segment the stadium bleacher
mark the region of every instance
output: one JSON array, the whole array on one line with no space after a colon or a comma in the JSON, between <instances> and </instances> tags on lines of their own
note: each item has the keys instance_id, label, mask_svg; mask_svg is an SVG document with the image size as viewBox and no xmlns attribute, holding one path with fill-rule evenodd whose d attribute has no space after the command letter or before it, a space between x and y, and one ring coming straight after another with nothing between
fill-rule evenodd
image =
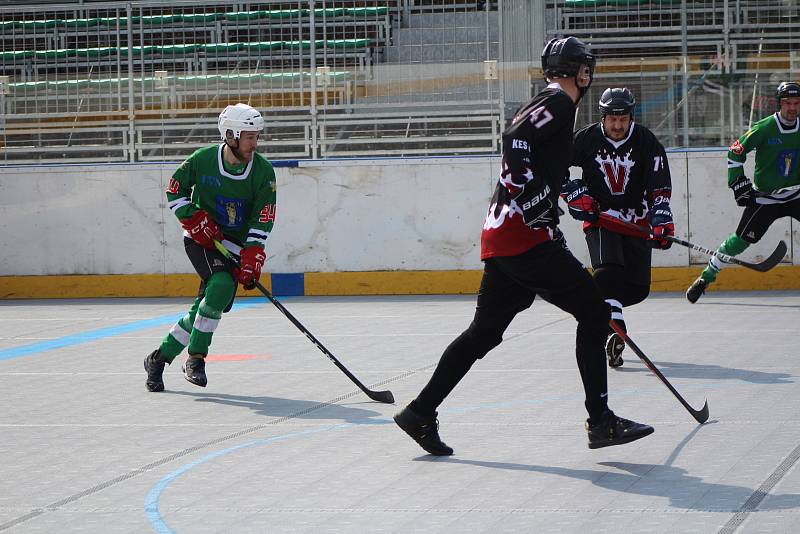
<instances>
[{"instance_id":1,"label":"stadium bleacher","mask_svg":"<svg viewBox=\"0 0 800 534\"><path fill-rule=\"evenodd\" d=\"M130 161L180 156L213 139L216 114L225 104L246 101L263 109L271 122L266 143L270 157L319 157L392 154L496 153L507 112L541 86L536 44L530 45L530 23L544 24L544 38L572 33L589 43L601 59L597 84L587 98L596 99L605 85L628 85L638 95L640 119L663 134L671 146L721 144L743 125L739 109L764 102L761 87L800 68L796 35L800 32L800 6L784 0L508 0L501 6L497 1L437 0L348 0L308 3L273 0L237 4L210 0L162 2L143 1L119 2L97 0L72 3L39 2L25 5L0 1L0 141L5 162L77 160ZM524 62L508 63L513 47L530 51ZM580 112L579 121L597 120L590 105Z\"/></svg>"}]
</instances>

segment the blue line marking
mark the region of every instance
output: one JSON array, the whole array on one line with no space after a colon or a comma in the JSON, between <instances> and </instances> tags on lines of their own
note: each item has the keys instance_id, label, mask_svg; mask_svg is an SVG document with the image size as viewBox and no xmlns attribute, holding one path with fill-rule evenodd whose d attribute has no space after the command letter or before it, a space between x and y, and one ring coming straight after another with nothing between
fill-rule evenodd
<instances>
[{"instance_id":1,"label":"blue line marking","mask_svg":"<svg viewBox=\"0 0 800 534\"><path fill-rule=\"evenodd\" d=\"M336 429L344 429L359 426L368 426L390 424L394 422L389 419L364 419L366 420L329 425L253 441L230 447L208 454L199 459L182 466L163 477L154 485L145 497L144 506L145 513L153 529L160 534L172 534L176 533L166 523L160 513L160 499L166 489L173 481L193 468L197 466L222 456L245 448L273 443L277 441L303 436ZM579 394L551 396L534 399L522 399L502 402L482 404L442 410L438 414L461 414L479 410L489 410L499 408L505 408L565 401L580 400L584 399L584 393ZM634 396L655 392L666 393L662 387L655 386L646 388L631 388L615 391L614 398ZM722 384L716 383L704 383L686 386L685 389L706 389L710 387L717 389L736 387L734 383Z\"/></svg>"},{"instance_id":2,"label":"blue line marking","mask_svg":"<svg viewBox=\"0 0 800 534\"><path fill-rule=\"evenodd\" d=\"M7 360L40 353L61 348L78 345L123 334L160 326L173 324L186 314L174 314L161 316L125 324L77 333L46 341L0 350L0 361ZM267 300L262 297L250 299L248 303L236 303L232 311L264 304Z\"/></svg>"},{"instance_id":3,"label":"blue line marking","mask_svg":"<svg viewBox=\"0 0 800 534\"><path fill-rule=\"evenodd\" d=\"M194 467L224 455L243 449L259 445L263 445L278 441L321 432L337 428L353 426L353 423L343 423L310 429L248 442L211 453L193 462L187 464L170 473L158 481L154 487L146 495L144 505L145 513L153 529L160 534L171 534L175 533L166 523L160 513L159 508L161 496L167 487L176 479Z\"/></svg>"}]
</instances>

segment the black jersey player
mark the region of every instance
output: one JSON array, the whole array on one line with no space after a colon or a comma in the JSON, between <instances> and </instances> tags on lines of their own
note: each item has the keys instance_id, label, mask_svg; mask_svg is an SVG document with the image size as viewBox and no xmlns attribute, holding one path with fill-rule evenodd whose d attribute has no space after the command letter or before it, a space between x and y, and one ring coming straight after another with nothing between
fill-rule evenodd
<instances>
[{"instance_id":1,"label":"black jersey player","mask_svg":"<svg viewBox=\"0 0 800 534\"><path fill-rule=\"evenodd\" d=\"M656 235L674 236L674 225L670 206L671 178L664 148L649 129L634 122L635 97L627 88L608 88L602 94L599 105L601 120L578 131L574 140L573 165L582 168L582 179L567 181L562 194L572 216L583 223L595 280L612 311L612 318L626 331L623 308L642 302L649 295L651 278L651 248L669 248L671 242L661 239L645 239L613 224L608 218L599 218L599 213L639 225ZM606 356L611 367L621 367L624 343L616 333L610 330L606 343Z\"/></svg>"},{"instance_id":2,"label":"black jersey player","mask_svg":"<svg viewBox=\"0 0 800 534\"><path fill-rule=\"evenodd\" d=\"M600 211L617 219L638 224L655 235L674 236L674 225L670 206L671 178L664 148L651 131L633 121L635 98L627 88L608 88L603 92L599 104L601 120L576 132L572 164L582 169L582 179L567 181L562 194L572 216L582 221L591 261L594 279L612 311L612 319L627 332L622 309L641 302L649 295L651 279L651 248L669 248L671 242L661 239L645 239L613 224L607 217L599 218ZM610 330L606 343L606 353L610 367L621 367L624 343L619 335Z\"/></svg>"},{"instance_id":3,"label":"black jersey player","mask_svg":"<svg viewBox=\"0 0 800 534\"><path fill-rule=\"evenodd\" d=\"M431 455L449 455L454 451L441 441L438 433L437 408L473 365L501 342L503 333L516 315L531 306L537 294L577 319L576 356L585 394L585 404L589 417L586 425L590 449L626 443L653 433L652 427L617 417L607 406L607 374L603 349L609 318L609 309L587 271L558 238L558 196L571 160L572 133L577 104L591 83L595 59L584 44L574 37L552 40L544 47L541 66L550 85L519 109L503 136L503 155L500 175L485 221L481 238L481 256L484 266L474 318L469 327L446 348L430 380L415 399L394 417L395 422Z\"/></svg>"}]
</instances>

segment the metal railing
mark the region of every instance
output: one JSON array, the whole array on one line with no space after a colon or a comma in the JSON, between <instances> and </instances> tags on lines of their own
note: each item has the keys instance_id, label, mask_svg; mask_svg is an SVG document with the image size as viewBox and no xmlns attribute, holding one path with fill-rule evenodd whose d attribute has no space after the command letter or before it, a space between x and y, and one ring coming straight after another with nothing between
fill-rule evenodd
<instances>
[{"instance_id":1,"label":"metal railing","mask_svg":"<svg viewBox=\"0 0 800 534\"><path fill-rule=\"evenodd\" d=\"M647 125L669 146L680 147L727 145L745 131L753 120L775 111L774 91L780 81L800 78L800 3L780 0L673 0L669 2L604 2L587 0L547 2L554 15L553 24L547 31L548 35L574 34L587 41L600 58L597 79L588 98L595 102L603 88L610 86L628 86L638 98L637 120ZM597 120L597 110L584 106L579 114L580 124Z\"/></svg>"},{"instance_id":2,"label":"metal railing","mask_svg":"<svg viewBox=\"0 0 800 534\"><path fill-rule=\"evenodd\" d=\"M338 115L329 114L320 124L320 157L413 155L470 154L495 152L499 142L502 122L496 102L470 102L474 109L464 110L464 103L439 104L432 107L422 105L409 109L398 109L408 105L386 106L383 110L364 113L342 113Z\"/></svg>"},{"instance_id":3,"label":"metal railing","mask_svg":"<svg viewBox=\"0 0 800 534\"><path fill-rule=\"evenodd\" d=\"M267 156L277 158L307 158L384 154L423 155L450 153L497 152L501 127L497 83L489 87L482 73L484 60L498 53L486 49L489 9L478 10L473 3L434 2L426 7L411 0L264 1L233 4L216 0L177 0L169 5L153 1L82 3L0 8L0 91L2 162L13 163L72 161L140 161L181 158L219 138L214 123L221 107L242 100L262 110L268 122L263 144ZM433 66L430 52L440 48L437 38L420 45L407 44L433 20L441 35L447 33L456 50L435 56L439 63ZM447 67L457 52L460 66ZM427 78L415 77L427 68ZM435 105L427 108L417 102Z\"/></svg>"},{"instance_id":4,"label":"metal railing","mask_svg":"<svg viewBox=\"0 0 800 534\"><path fill-rule=\"evenodd\" d=\"M268 0L232 3L215 0L50 3L0 8L0 163L21 163L69 161L140 161L181 158L218 138L214 122L223 106L242 101L261 109L267 119L265 154L274 158L316 158L358 156L498 153L502 129L516 108L544 86L538 62L542 46L549 37L573 34L587 42L600 57L596 80L585 101L595 103L606 86L628 86L637 97L637 121L651 127L668 147L726 145L755 119L774 111L773 90L781 80L800 78L800 5L780 0L674 0L670 2L587 0ZM598 120L596 105L581 105L577 126Z\"/></svg>"}]
</instances>

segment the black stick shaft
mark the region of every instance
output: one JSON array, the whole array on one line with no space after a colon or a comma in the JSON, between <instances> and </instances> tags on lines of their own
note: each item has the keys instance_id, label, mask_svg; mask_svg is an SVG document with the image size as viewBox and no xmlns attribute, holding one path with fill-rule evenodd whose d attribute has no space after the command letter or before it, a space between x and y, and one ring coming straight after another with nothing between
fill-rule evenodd
<instances>
[{"instance_id":1,"label":"black stick shaft","mask_svg":"<svg viewBox=\"0 0 800 534\"><path fill-rule=\"evenodd\" d=\"M394 401L392 394L388 391L380 392L375 392L369 389L356 377L297 319L263 286L257 281L256 286L291 322L353 382L364 392L371 398L380 402L393 403Z\"/></svg>"},{"instance_id":2,"label":"black stick shaft","mask_svg":"<svg viewBox=\"0 0 800 534\"><path fill-rule=\"evenodd\" d=\"M700 424L704 423L708 420L709 414L707 400L700 410L693 409L688 403L677 391L660 371L653 363L616 323L614 320L610 320L610 326L624 341L645 364L662 382L673 394L679 401Z\"/></svg>"},{"instance_id":3,"label":"black stick shaft","mask_svg":"<svg viewBox=\"0 0 800 534\"><path fill-rule=\"evenodd\" d=\"M394 403L394 398L391 391L374 391L369 389L359 380L297 319L262 285L256 280L255 285L268 300L274 305L321 351L355 384L369 397L373 400L389 404ZM214 241L215 246L220 253L230 262L238 267L239 263L223 245L218 241Z\"/></svg>"}]
</instances>

